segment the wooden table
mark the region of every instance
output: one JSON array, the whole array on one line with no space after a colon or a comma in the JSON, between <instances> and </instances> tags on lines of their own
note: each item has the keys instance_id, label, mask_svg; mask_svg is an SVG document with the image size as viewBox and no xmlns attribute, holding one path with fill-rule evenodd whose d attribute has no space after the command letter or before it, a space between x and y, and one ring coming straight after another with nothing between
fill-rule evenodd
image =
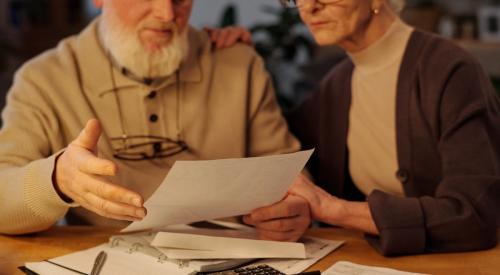
<instances>
[{"instance_id":1,"label":"wooden table","mask_svg":"<svg viewBox=\"0 0 500 275\"><path fill-rule=\"evenodd\" d=\"M363 239L363 234L336 228L334 229L311 229L308 235L346 241L344 245L313 266L309 270L324 270L336 262L342 260L349 261L360 264L388 267L408 271L432 274L475 275L500 275L500 246L487 251L460 253L423 255L386 258L380 255ZM15 268L28 261L37 261L62 255L83 249L89 248L98 244L106 242L109 237L117 232L112 229L85 227L55 227L45 232L23 236L12 237L0 235L0 274L22 274Z\"/></svg>"}]
</instances>

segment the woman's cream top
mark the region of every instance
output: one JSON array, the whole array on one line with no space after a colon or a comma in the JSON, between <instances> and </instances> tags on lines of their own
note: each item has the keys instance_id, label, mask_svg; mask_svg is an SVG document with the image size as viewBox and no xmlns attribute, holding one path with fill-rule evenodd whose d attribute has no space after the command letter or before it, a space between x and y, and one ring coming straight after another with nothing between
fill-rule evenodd
<instances>
[{"instance_id":1,"label":"woman's cream top","mask_svg":"<svg viewBox=\"0 0 500 275\"><path fill-rule=\"evenodd\" d=\"M352 78L352 99L349 117L348 145L349 155L349 167L351 176L355 184L363 193L367 195L376 189L395 195L403 195L403 187L396 177L396 172L398 168L396 141L395 115L396 111L396 94L399 71L405 50L413 29L401 21L397 19L383 37L368 48L350 56L355 65L355 69Z\"/></svg>"}]
</instances>

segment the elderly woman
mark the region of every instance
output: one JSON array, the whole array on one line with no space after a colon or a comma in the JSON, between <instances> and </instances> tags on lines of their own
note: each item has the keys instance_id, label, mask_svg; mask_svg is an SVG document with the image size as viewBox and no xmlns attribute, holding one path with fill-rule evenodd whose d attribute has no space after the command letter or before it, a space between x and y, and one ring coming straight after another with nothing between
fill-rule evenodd
<instances>
[{"instance_id":1,"label":"elderly woman","mask_svg":"<svg viewBox=\"0 0 500 275\"><path fill-rule=\"evenodd\" d=\"M316 148L314 159L310 163L310 171L318 186L302 175L289 192L309 201L312 217L322 222L365 232L369 242L385 255L391 255L478 250L493 247L497 241L497 213L500 209L500 102L488 79L478 63L464 51L444 39L412 28L401 21L396 10L402 3L397 0L298 0L286 4L298 7L301 17L319 45L340 45L348 54L348 58L332 69L315 93L290 115L290 126L305 148ZM264 234L268 231L293 227L293 223L271 224L279 212L273 206L257 210L245 218L246 222L254 225Z\"/></svg>"}]
</instances>

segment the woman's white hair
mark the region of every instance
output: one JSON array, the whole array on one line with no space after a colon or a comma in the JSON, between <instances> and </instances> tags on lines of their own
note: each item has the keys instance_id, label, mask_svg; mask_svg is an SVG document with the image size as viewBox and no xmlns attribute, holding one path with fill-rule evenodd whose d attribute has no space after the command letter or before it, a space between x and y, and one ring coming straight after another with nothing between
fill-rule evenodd
<instances>
[{"instance_id":1,"label":"woman's white hair","mask_svg":"<svg viewBox=\"0 0 500 275\"><path fill-rule=\"evenodd\" d=\"M387 0L392 9L396 12L399 13L402 11L405 5L405 0Z\"/></svg>"}]
</instances>

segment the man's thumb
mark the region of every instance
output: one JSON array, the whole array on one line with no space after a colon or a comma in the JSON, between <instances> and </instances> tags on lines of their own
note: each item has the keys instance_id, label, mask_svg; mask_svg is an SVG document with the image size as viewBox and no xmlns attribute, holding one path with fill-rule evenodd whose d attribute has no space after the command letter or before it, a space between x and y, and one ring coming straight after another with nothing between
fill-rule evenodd
<instances>
[{"instance_id":1,"label":"man's thumb","mask_svg":"<svg viewBox=\"0 0 500 275\"><path fill-rule=\"evenodd\" d=\"M87 122L87 123L85 127L80 133L79 135L74 142L74 144L84 148L95 153L97 146L98 141L101 134L101 126L100 122L96 119L92 119Z\"/></svg>"}]
</instances>

